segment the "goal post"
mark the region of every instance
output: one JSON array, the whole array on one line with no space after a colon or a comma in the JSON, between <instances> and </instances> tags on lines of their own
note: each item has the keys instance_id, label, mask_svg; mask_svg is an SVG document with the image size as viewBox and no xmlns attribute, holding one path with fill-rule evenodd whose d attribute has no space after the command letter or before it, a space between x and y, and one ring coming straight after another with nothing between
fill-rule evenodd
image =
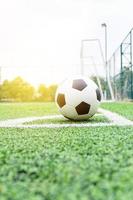
<instances>
[{"instance_id":1,"label":"goal post","mask_svg":"<svg viewBox=\"0 0 133 200\"><path fill-rule=\"evenodd\" d=\"M111 100L115 100L114 99L113 89L112 88L110 79L108 66L106 66L106 65L102 49L101 44L99 39L85 39L81 41L81 50L80 54L81 66L81 74L83 75L87 74L91 77L92 76L96 76L97 81L99 88L101 91L101 93L105 100L106 100L106 91L103 91L102 86L100 79L100 77L102 77L107 81L108 89L110 94Z\"/></svg>"}]
</instances>

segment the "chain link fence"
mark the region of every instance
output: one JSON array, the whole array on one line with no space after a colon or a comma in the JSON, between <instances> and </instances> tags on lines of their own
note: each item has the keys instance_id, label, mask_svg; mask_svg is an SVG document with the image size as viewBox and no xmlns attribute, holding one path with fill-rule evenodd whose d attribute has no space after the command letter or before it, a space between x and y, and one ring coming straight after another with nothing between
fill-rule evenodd
<instances>
[{"instance_id":1,"label":"chain link fence","mask_svg":"<svg viewBox=\"0 0 133 200\"><path fill-rule=\"evenodd\" d=\"M114 95L116 101L117 100L133 100L133 70L132 55L133 57L132 45L133 29L131 29L131 30L128 34L124 39L118 48L114 53L110 59L109 58L108 64L109 74ZM108 97L109 99L109 96Z\"/></svg>"}]
</instances>

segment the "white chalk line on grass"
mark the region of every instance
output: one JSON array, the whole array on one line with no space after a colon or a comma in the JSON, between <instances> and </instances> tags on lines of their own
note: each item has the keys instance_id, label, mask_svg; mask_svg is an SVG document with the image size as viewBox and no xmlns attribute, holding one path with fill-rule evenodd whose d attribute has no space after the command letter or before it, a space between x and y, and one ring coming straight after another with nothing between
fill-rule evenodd
<instances>
[{"instance_id":1,"label":"white chalk line on grass","mask_svg":"<svg viewBox=\"0 0 133 200\"><path fill-rule=\"evenodd\" d=\"M73 124L67 123L69 124L40 124L34 125L36 124L30 125L22 125L24 124L20 125L8 125L8 127L7 126L2 128L33 128L33 129L38 128L61 128L76 127L96 127L111 126L115 126L115 124L113 123L95 123L91 124L87 123L82 123L78 124L74 123Z\"/></svg>"},{"instance_id":2,"label":"white chalk line on grass","mask_svg":"<svg viewBox=\"0 0 133 200\"><path fill-rule=\"evenodd\" d=\"M95 115L102 115L106 117L109 121L109 122L102 123L104 122L94 123L95 122L91 123L92 122L85 123L87 122L83 123L83 122L78 124L78 123L55 124L49 123L51 124L38 124L26 125L23 123L29 122L33 122L31 121L50 119L63 118L65 118L60 115L53 115L38 117L28 117L24 118L12 119L1 121L0 122L0 127L3 128L57 128L74 127L97 127L114 126L133 126L133 122L129 120L124 117L123 117L118 114L102 109L98 109L99 113Z\"/></svg>"},{"instance_id":3,"label":"white chalk line on grass","mask_svg":"<svg viewBox=\"0 0 133 200\"><path fill-rule=\"evenodd\" d=\"M126 118L116 113L103 109L102 110L100 107L99 112L105 116L109 121L114 123L114 124L123 126L130 125L132 126L133 125L133 121L129 120Z\"/></svg>"},{"instance_id":4,"label":"white chalk line on grass","mask_svg":"<svg viewBox=\"0 0 133 200\"><path fill-rule=\"evenodd\" d=\"M50 116L46 116L34 117L28 117L15 119L11 119L0 121L0 127L3 125L9 126L14 125L12 126L22 125L23 123L35 121L39 120L43 120L52 119L60 118L63 116L61 115L48 115Z\"/></svg>"},{"instance_id":5,"label":"white chalk line on grass","mask_svg":"<svg viewBox=\"0 0 133 200\"><path fill-rule=\"evenodd\" d=\"M46 116L32 117L19 118L15 119L0 120L0 127L3 126L10 126L8 127L13 126L21 125L25 123L32 122L39 120L43 120L54 119L66 119L69 123L69 120L68 120L64 117L61 115L50 115ZM94 116L99 116L104 114L98 113Z\"/></svg>"}]
</instances>

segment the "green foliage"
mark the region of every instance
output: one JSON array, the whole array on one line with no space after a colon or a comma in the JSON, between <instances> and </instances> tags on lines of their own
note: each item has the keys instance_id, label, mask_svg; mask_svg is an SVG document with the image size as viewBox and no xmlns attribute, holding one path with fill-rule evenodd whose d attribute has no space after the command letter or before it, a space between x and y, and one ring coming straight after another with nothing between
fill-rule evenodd
<instances>
[{"instance_id":1,"label":"green foliage","mask_svg":"<svg viewBox=\"0 0 133 200\"><path fill-rule=\"evenodd\" d=\"M38 90L36 91L34 87L28 83L24 81L21 77L18 77L11 81L5 80L1 86L0 84L0 100L3 101L14 102L12 101L19 102L23 102L40 101L54 101L54 98L57 87L57 85L52 85L48 87L47 87L44 85L43 84L39 86Z\"/></svg>"},{"instance_id":2,"label":"green foliage","mask_svg":"<svg viewBox=\"0 0 133 200\"><path fill-rule=\"evenodd\" d=\"M38 96L39 94L38 99L40 101L46 101L44 102L49 101L54 101L55 97L55 93L57 88L57 85L52 85L48 87L44 86L46 85L41 84L38 89Z\"/></svg>"},{"instance_id":3,"label":"green foliage","mask_svg":"<svg viewBox=\"0 0 133 200\"><path fill-rule=\"evenodd\" d=\"M99 78L101 85L103 93L104 94L105 94L107 99L110 99L111 98L109 88L107 83L105 79L106 78L100 77ZM96 76L92 76L91 79L98 85L96 86L100 86L98 84L97 77Z\"/></svg>"},{"instance_id":4,"label":"green foliage","mask_svg":"<svg viewBox=\"0 0 133 200\"><path fill-rule=\"evenodd\" d=\"M133 99L133 73L130 68L126 67L124 67L121 72L121 73L114 77L112 81L115 94L116 95L118 99Z\"/></svg>"},{"instance_id":5,"label":"green foliage","mask_svg":"<svg viewBox=\"0 0 133 200\"><path fill-rule=\"evenodd\" d=\"M106 81L103 77L99 77L100 82L102 87L103 92L104 91L108 89L108 87L106 83ZM91 79L98 85L97 77L96 76L92 76Z\"/></svg>"},{"instance_id":6,"label":"green foliage","mask_svg":"<svg viewBox=\"0 0 133 200\"><path fill-rule=\"evenodd\" d=\"M55 94L57 89L57 85L50 85L49 88L48 88L51 101L54 101L55 99Z\"/></svg>"},{"instance_id":7,"label":"green foliage","mask_svg":"<svg viewBox=\"0 0 133 200\"><path fill-rule=\"evenodd\" d=\"M48 97L48 90L46 86L42 84L41 84L38 89L39 98L38 99L42 101L44 101L45 99L45 101L49 99L47 99Z\"/></svg>"},{"instance_id":8,"label":"green foliage","mask_svg":"<svg viewBox=\"0 0 133 200\"><path fill-rule=\"evenodd\" d=\"M5 80L2 85L1 88L1 99L4 99L9 101L13 100L11 101L32 101L34 98L34 93L35 91L33 87L22 79L23 78L18 77L16 78L15 79L11 81Z\"/></svg>"}]
</instances>

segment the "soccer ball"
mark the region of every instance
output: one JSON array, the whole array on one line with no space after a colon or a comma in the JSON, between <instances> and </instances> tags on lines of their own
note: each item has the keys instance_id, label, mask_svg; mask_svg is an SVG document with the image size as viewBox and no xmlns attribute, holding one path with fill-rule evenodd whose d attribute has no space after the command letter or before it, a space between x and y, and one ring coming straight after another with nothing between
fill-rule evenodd
<instances>
[{"instance_id":1,"label":"soccer ball","mask_svg":"<svg viewBox=\"0 0 133 200\"><path fill-rule=\"evenodd\" d=\"M97 86L91 79L81 76L77 76L75 77L69 78L65 80L61 83L57 89L55 97L55 101L60 112L63 116L71 120L83 120L87 119L91 117L96 113L101 100L101 96L100 91Z\"/></svg>"}]
</instances>

